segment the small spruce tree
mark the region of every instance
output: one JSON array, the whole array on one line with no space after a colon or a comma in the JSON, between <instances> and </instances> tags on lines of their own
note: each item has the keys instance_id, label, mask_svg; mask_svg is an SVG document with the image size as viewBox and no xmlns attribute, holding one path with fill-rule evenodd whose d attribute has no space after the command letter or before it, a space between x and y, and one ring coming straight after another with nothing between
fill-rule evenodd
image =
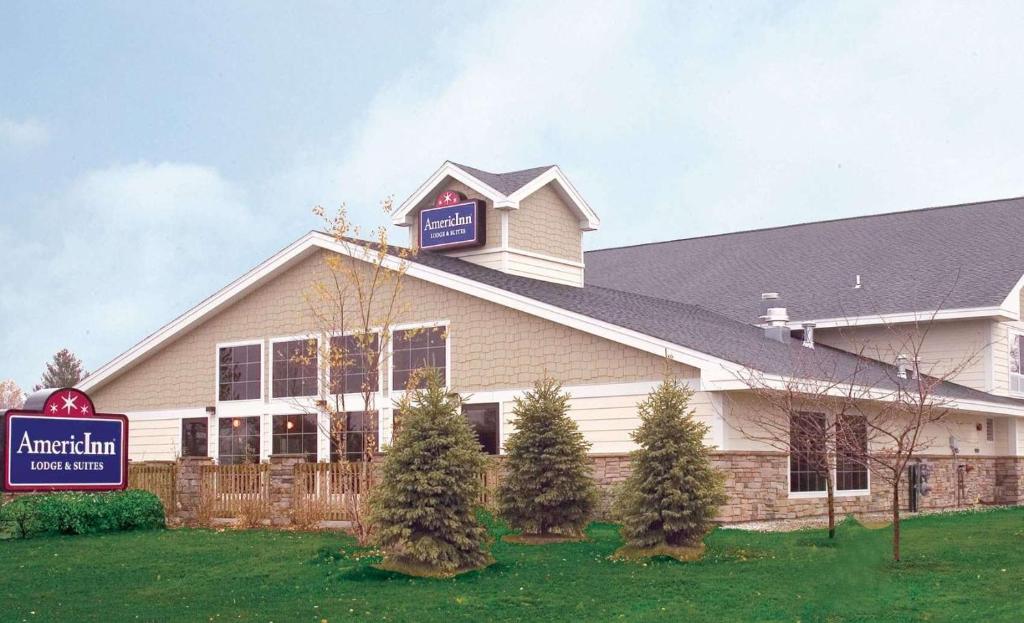
<instances>
[{"instance_id":1,"label":"small spruce tree","mask_svg":"<svg viewBox=\"0 0 1024 623\"><path fill-rule=\"evenodd\" d=\"M488 537L486 528L477 521L474 507L483 491L480 476L486 465L476 436L461 411L462 398L457 394L447 392L435 370L425 373L426 388L406 393L398 406L402 419L401 431L394 440L383 462L381 482L371 497L371 519L384 555L384 567L420 575L449 575L490 564L491 558L487 550Z\"/></svg>"},{"instance_id":2,"label":"small spruce tree","mask_svg":"<svg viewBox=\"0 0 1024 623\"><path fill-rule=\"evenodd\" d=\"M57 388L72 387L87 377L88 373L83 370L82 363L69 349L62 349L53 356L52 361L46 364L46 370L42 376L40 383L34 387L33 392L45 388Z\"/></svg>"},{"instance_id":3,"label":"small spruce tree","mask_svg":"<svg viewBox=\"0 0 1024 623\"><path fill-rule=\"evenodd\" d=\"M548 536L552 534L576 536L581 534L594 510L597 497L587 454L591 444L584 439L575 422L568 414L569 396L555 380L546 378L536 382L533 390L514 401L515 430L507 441L503 476L497 490L498 513L511 527L529 535Z\"/></svg>"},{"instance_id":4,"label":"small spruce tree","mask_svg":"<svg viewBox=\"0 0 1024 623\"><path fill-rule=\"evenodd\" d=\"M640 425L632 434L633 439L640 447L631 455L631 474L624 483L616 505L616 512L623 524L623 534L629 546L641 549L663 546L678 547L697 546L710 529L717 509L725 500L722 475L712 468L708 449L703 442L708 427L696 420L689 406L692 391L676 379L668 376L639 406Z\"/></svg>"}]
</instances>

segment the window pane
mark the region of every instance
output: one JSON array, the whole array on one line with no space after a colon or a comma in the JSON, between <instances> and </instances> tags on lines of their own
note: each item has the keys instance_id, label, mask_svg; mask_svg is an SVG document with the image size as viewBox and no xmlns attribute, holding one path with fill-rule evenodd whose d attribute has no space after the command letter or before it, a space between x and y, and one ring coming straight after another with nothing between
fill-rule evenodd
<instances>
[{"instance_id":1,"label":"window pane","mask_svg":"<svg viewBox=\"0 0 1024 623\"><path fill-rule=\"evenodd\" d=\"M407 387L410 376L417 370L428 368L434 368L442 375L442 379L446 382L446 327L434 327L396 331L394 337L392 366L394 371L392 382L394 388L400 391ZM425 382L421 379L417 387L423 387Z\"/></svg>"},{"instance_id":2,"label":"window pane","mask_svg":"<svg viewBox=\"0 0 1024 623\"><path fill-rule=\"evenodd\" d=\"M260 417L229 418L223 418L219 420L218 429L218 461L223 464L258 463L260 459L259 453L260 435Z\"/></svg>"},{"instance_id":3,"label":"window pane","mask_svg":"<svg viewBox=\"0 0 1024 623\"><path fill-rule=\"evenodd\" d=\"M376 391L378 386L377 375L379 344L378 336L375 334L369 337L339 336L331 338L331 384L333 393L361 393L367 388L371 391Z\"/></svg>"},{"instance_id":4,"label":"window pane","mask_svg":"<svg viewBox=\"0 0 1024 623\"><path fill-rule=\"evenodd\" d=\"M463 406L463 413L467 418L474 429L484 452L488 454L495 455L499 453L499 407L497 403L490 403L486 404L469 404Z\"/></svg>"},{"instance_id":5,"label":"window pane","mask_svg":"<svg viewBox=\"0 0 1024 623\"><path fill-rule=\"evenodd\" d=\"M860 416L850 415L840 415L837 421L836 490L866 490L868 486L868 472L866 460L867 446L867 431L865 421Z\"/></svg>"},{"instance_id":6,"label":"window pane","mask_svg":"<svg viewBox=\"0 0 1024 623\"><path fill-rule=\"evenodd\" d=\"M343 417L335 420L330 437L330 458L331 462L344 461L359 461L364 460L367 453L376 450L377 412L346 412Z\"/></svg>"},{"instance_id":7,"label":"window pane","mask_svg":"<svg viewBox=\"0 0 1024 623\"><path fill-rule=\"evenodd\" d=\"M826 487L825 471L828 467L825 446L826 419L824 414L812 413L802 413L790 417L790 492L824 491Z\"/></svg>"},{"instance_id":8,"label":"window pane","mask_svg":"<svg viewBox=\"0 0 1024 623\"><path fill-rule=\"evenodd\" d=\"M207 441L208 429L208 422L207 418L184 418L182 422L182 456L202 456L204 457L208 455L208 445Z\"/></svg>"},{"instance_id":9,"label":"window pane","mask_svg":"<svg viewBox=\"0 0 1024 623\"><path fill-rule=\"evenodd\" d=\"M318 358L316 339L300 339L284 342L277 342L273 344L272 352L273 360L272 371L273 377L272 388L274 397L287 397L312 396L317 394Z\"/></svg>"},{"instance_id":10,"label":"window pane","mask_svg":"<svg viewBox=\"0 0 1024 623\"><path fill-rule=\"evenodd\" d=\"M219 375L218 398L223 401L234 400L248 400L260 398L261 365L261 346L257 345L219 348Z\"/></svg>"}]
</instances>

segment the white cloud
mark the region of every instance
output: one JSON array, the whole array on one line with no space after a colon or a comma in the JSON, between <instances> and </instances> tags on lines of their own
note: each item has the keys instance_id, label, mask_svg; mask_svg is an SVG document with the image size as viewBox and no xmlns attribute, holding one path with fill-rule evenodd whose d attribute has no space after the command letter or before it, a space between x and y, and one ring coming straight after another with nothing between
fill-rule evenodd
<instances>
[{"instance_id":1,"label":"white cloud","mask_svg":"<svg viewBox=\"0 0 1024 623\"><path fill-rule=\"evenodd\" d=\"M246 194L212 168L180 163L140 163L107 168L86 173L35 215L33 241L14 245L0 290L0 314L11 321L12 330L0 334L0 352L5 360L30 362L39 367L57 348L70 347L92 370L249 268L254 252L274 234L249 207ZM36 382L31 378L17 378L22 383Z\"/></svg>"},{"instance_id":2,"label":"white cloud","mask_svg":"<svg viewBox=\"0 0 1024 623\"><path fill-rule=\"evenodd\" d=\"M4 144L16 147L36 147L44 145L50 141L50 130L45 124L33 119L18 121L7 118L0 118L0 145Z\"/></svg>"}]
</instances>

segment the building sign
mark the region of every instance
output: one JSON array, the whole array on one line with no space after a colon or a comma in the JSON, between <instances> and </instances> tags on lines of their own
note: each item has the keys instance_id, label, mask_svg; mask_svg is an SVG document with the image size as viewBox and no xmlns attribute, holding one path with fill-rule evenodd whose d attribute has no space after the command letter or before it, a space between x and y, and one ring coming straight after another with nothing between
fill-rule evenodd
<instances>
[{"instance_id":1,"label":"building sign","mask_svg":"<svg viewBox=\"0 0 1024 623\"><path fill-rule=\"evenodd\" d=\"M126 416L117 414L96 414L90 397L79 390L67 388L58 390L42 390L29 397L23 409L10 410L3 413L3 486L5 491L122 490L127 487L128 423Z\"/></svg>"},{"instance_id":2,"label":"building sign","mask_svg":"<svg viewBox=\"0 0 1024 623\"><path fill-rule=\"evenodd\" d=\"M438 196L435 202L435 207L422 210L420 216L419 248L426 250L443 249L462 247L478 246L484 244L485 235L483 202L478 200L466 200L461 194L454 191L445 191Z\"/></svg>"}]
</instances>

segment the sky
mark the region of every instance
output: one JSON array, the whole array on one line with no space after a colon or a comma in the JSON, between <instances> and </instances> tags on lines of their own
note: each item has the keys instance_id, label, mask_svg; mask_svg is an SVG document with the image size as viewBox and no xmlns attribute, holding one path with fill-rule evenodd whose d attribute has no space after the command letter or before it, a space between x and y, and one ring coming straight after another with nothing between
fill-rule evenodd
<instances>
[{"instance_id":1,"label":"sky","mask_svg":"<svg viewBox=\"0 0 1024 623\"><path fill-rule=\"evenodd\" d=\"M558 163L603 221L600 229L584 237L588 249L963 202L1024 195L1024 45L1024 2L953 2L475 2L20 2L0 4L0 376L30 389L55 351L70 347L92 371L317 225L311 207L345 205L364 228L385 222L378 205L386 196L401 201L447 159L498 172Z\"/></svg>"}]
</instances>

